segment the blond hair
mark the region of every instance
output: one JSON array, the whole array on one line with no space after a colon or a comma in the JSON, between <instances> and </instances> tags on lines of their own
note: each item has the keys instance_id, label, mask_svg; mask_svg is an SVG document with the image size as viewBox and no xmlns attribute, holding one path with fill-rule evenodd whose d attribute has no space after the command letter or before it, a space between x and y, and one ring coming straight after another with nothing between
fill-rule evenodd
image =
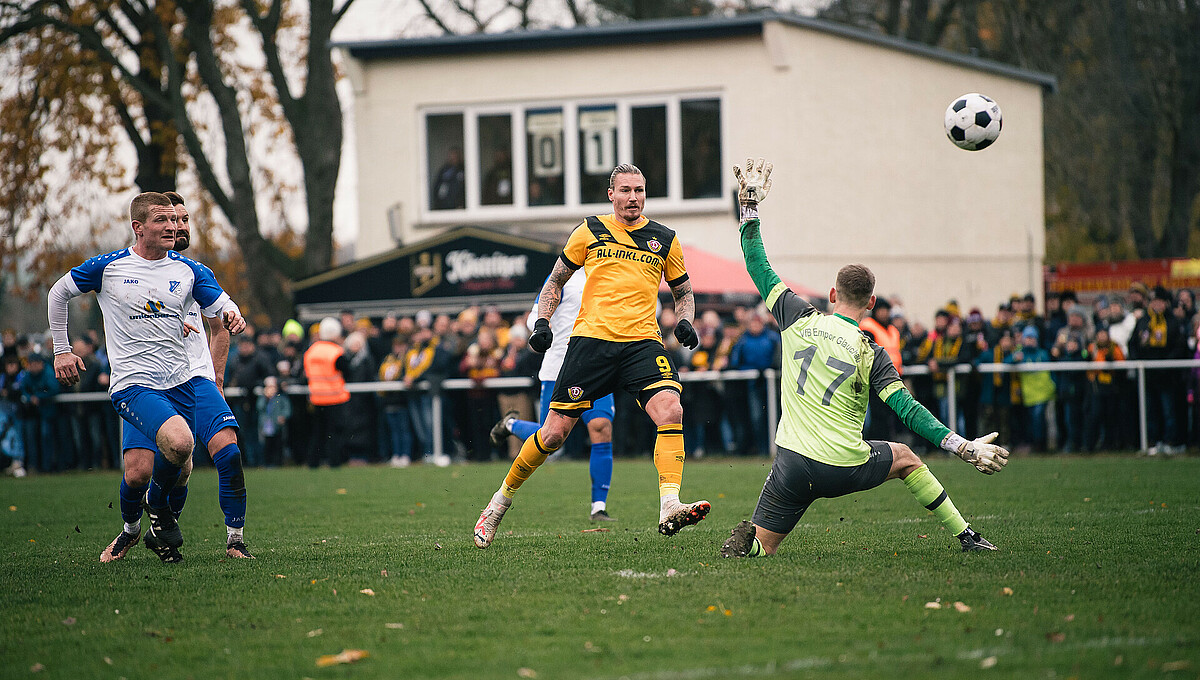
<instances>
[{"instance_id":1,"label":"blond hair","mask_svg":"<svg viewBox=\"0 0 1200 680\"><path fill-rule=\"evenodd\" d=\"M166 195L156 192L144 192L134 197L131 202L129 212L131 222L136 222L145 223L149 216L151 206L173 207L171 201Z\"/></svg>"},{"instance_id":2,"label":"blond hair","mask_svg":"<svg viewBox=\"0 0 1200 680\"><path fill-rule=\"evenodd\" d=\"M645 177L641 170L637 166L630 163L624 163L616 166L611 173L608 188L613 190L615 187L615 177L620 174L634 174L642 177L644 182Z\"/></svg>"}]
</instances>

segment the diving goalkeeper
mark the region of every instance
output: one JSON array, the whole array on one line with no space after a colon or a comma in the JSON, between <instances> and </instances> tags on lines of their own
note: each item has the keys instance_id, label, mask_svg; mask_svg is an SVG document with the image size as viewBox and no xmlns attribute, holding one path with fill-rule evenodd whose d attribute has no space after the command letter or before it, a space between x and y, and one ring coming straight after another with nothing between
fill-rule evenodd
<instances>
[{"instance_id":1,"label":"diving goalkeeper","mask_svg":"<svg viewBox=\"0 0 1200 680\"><path fill-rule=\"evenodd\" d=\"M870 489L892 479L900 479L920 504L929 509L960 542L963 552L997 548L969 526L927 466L905 444L861 439L870 390L874 390L911 430L990 475L1006 466L1009 451L991 443L997 433L969 441L942 424L910 395L885 351L860 332L859 322L875 303L873 272L860 263L841 267L828 297L833 313L825 316L787 287L769 265L761 238L757 207L770 190L772 165L747 159L745 170L735 166L741 214L741 241L746 268L781 329L783 349L782 412L775 441L779 449L751 520L739 522L720 551L724 557L749 557L773 554L813 501Z\"/></svg>"}]
</instances>

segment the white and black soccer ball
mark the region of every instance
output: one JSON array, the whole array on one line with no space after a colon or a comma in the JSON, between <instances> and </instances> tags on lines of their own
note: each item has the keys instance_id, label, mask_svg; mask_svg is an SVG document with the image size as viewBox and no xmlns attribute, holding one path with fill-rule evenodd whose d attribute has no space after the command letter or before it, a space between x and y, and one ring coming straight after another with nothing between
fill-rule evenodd
<instances>
[{"instance_id":1,"label":"white and black soccer ball","mask_svg":"<svg viewBox=\"0 0 1200 680\"><path fill-rule=\"evenodd\" d=\"M997 103L989 97L976 93L968 93L954 100L946 110L945 117L945 130L948 137L959 148L971 151L981 150L991 145L999 137L1002 126L1002 113Z\"/></svg>"}]
</instances>

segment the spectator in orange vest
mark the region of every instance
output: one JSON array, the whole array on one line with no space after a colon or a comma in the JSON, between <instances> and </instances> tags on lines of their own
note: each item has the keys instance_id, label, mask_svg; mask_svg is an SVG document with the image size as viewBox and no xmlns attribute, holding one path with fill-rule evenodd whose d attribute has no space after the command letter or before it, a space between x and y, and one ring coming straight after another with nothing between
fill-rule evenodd
<instances>
[{"instance_id":1,"label":"spectator in orange vest","mask_svg":"<svg viewBox=\"0 0 1200 680\"><path fill-rule=\"evenodd\" d=\"M346 388L344 375L351 365L340 344L342 325L335 319L330 317L322 320L318 327L318 340L307 349L303 358L304 371L309 387L309 400L313 414L313 427L308 462L309 468L317 468L323 458L334 468L344 462L342 414L351 396Z\"/></svg>"},{"instance_id":2,"label":"spectator in orange vest","mask_svg":"<svg viewBox=\"0 0 1200 680\"><path fill-rule=\"evenodd\" d=\"M883 297L877 297L876 305L860 323L860 329L871 339L885 350L899 374L903 375L903 369L901 332L892 322L892 304ZM893 412L872 391L870 398L865 427L864 438L872 440L894 440L899 430L900 421Z\"/></svg>"}]
</instances>

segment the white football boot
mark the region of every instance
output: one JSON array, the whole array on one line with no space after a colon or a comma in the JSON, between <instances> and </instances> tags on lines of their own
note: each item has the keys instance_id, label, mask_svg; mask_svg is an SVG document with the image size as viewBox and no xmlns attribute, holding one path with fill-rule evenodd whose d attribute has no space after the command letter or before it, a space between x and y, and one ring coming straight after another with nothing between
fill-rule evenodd
<instances>
[{"instance_id":1,"label":"white football boot","mask_svg":"<svg viewBox=\"0 0 1200 680\"><path fill-rule=\"evenodd\" d=\"M481 549L486 549L493 541L500 523L505 513L511 506L512 501L497 491L482 512L475 526L474 533L474 541L476 546Z\"/></svg>"}]
</instances>

